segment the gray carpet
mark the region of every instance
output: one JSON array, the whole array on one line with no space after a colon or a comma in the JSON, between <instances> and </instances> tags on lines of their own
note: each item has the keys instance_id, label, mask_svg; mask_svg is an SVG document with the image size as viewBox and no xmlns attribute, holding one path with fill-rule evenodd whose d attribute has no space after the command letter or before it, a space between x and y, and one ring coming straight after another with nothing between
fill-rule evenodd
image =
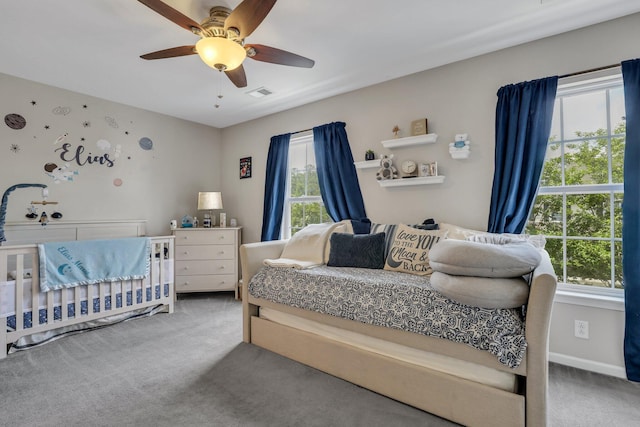
<instances>
[{"instance_id":1,"label":"gray carpet","mask_svg":"<svg viewBox=\"0 0 640 427\"><path fill-rule=\"evenodd\" d=\"M0 361L0 425L64 426L450 426L454 424L253 346L241 342L241 306L230 294L181 295L173 315L160 314L65 338L40 347L13 354ZM551 369L550 405L553 426L637 426L640 419L640 386L621 380L552 364Z\"/></svg>"}]
</instances>

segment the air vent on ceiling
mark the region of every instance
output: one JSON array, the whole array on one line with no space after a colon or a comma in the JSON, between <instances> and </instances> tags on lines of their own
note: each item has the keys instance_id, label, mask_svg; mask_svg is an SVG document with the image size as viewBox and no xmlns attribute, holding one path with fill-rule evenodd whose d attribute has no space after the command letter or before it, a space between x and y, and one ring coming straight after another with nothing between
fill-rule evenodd
<instances>
[{"instance_id":1,"label":"air vent on ceiling","mask_svg":"<svg viewBox=\"0 0 640 427\"><path fill-rule=\"evenodd\" d=\"M247 92L247 94L254 97L259 98L272 94L273 92L268 89L264 87L260 87L260 88Z\"/></svg>"}]
</instances>

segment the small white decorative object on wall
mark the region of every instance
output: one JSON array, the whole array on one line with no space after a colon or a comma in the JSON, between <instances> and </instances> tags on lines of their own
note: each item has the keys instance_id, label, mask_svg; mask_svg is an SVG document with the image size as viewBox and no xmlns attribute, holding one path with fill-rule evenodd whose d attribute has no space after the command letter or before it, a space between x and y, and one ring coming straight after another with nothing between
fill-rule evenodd
<instances>
[{"instance_id":1,"label":"small white decorative object on wall","mask_svg":"<svg viewBox=\"0 0 640 427\"><path fill-rule=\"evenodd\" d=\"M449 144L449 153L453 159L465 159L469 157L470 151L470 141L467 140L468 134L456 134L454 142Z\"/></svg>"}]
</instances>

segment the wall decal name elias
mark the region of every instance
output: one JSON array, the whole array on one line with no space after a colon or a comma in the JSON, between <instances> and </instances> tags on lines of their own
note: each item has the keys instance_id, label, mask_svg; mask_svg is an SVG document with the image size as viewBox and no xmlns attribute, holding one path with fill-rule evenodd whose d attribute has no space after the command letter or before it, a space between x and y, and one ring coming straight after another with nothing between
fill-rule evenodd
<instances>
[{"instance_id":1,"label":"wall decal name elias","mask_svg":"<svg viewBox=\"0 0 640 427\"><path fill-rule=\"evenodd\" d=\"M64 143L62 146L53 151L60 151L59 158L66 162L74 162L80 166L97 164L106 166L107 167L113 167L115 160L109 157L109 153L105 153L101 155L94 155L90 152L84 155L85 150L85 146L79 144L74 150L72 144L68 143Z\"/></svg>"}]
</instances>

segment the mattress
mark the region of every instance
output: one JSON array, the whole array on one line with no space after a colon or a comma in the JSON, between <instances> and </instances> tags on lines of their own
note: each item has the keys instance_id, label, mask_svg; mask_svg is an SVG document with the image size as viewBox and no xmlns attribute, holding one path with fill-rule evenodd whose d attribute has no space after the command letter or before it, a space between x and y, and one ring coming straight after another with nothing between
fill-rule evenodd
<instances>
[{"instance_id":1,"label":"mattress","mask_svg":"<svg viewBox=\"0 0 640 427\"><path fill-rule=\"evenodd\" d=\"M473 363L446 356L375 338L356 332L345 330L318 322L261 306L259 316L263 319L318 335L351 346L408 363L479 383L510 392L515 392L517 387L516 375Z\"/></svg>"},{"instance_id":2,"label":"mattress","mask_svg":"<svg viewBox=\"0 0 640 427\"><path fill-rule=\"evenodd\" d=\"M499 362L511 368L518 368L526 353L526 343L522 311L518 309L490 309L468 306L449 299L432 288L428 277L391 271L360 268L323 266L309 269L299 269L264 267L253 276L248 286L248 291L251 296L290 306L373 325L415 333L465 344L494 355Z\"/></svg>"}]
</instances>

